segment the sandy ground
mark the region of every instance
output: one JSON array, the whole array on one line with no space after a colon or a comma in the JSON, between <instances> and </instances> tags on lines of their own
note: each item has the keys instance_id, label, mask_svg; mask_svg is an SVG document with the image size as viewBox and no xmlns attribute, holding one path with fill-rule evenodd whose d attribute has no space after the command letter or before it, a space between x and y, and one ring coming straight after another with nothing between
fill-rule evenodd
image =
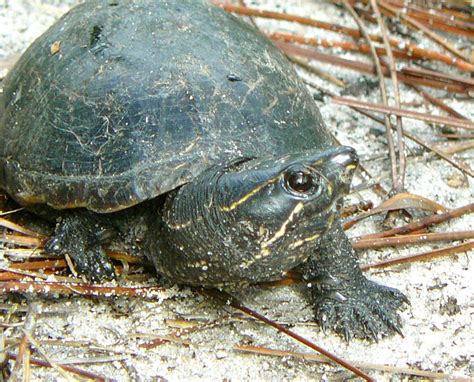
<instances>
[{"instance_id":1,"label":"sandy ground","mask_svg":"<svg viewBox=\"0 0 474 382\"><path fill-rule=\"evenodd\" d=\"M43 350L55 361L77 363L79 367L119 380L157 380L161 377L171 381L217 380L228 381L263 380L274 381L344 380L352 375L347 371L290 356L283 357L248 354L234 349L238 345L251 345L314 355L311 350L278 333L272 328L244 317L239 313L186 288L171 287L152 300L118 298L110 299L29 297L28 302L40 308L34 335L37 340L57 340L56 345L43 345ZM453 377L468 378L473 376L472 354L473 350L472 252L427 262L393 267L387 270L370 272L369 278L403 290L411 301L411 306L403 311L404 337L397 336L381 339L377 344L354 339L349 345L333 334L321 332L312 322L312 314L299 286L266 289L254 288L234 293L248 306L279 322L290 324L294 331L347 360L446 373ZM58 17L78 0L0 0L0 61L5 62L21 52ZM411 192L433 199L447 207L458 207L473 201L472 179L464 180L457 170L408 141L407 189ZM374 175L374 179L387 186L389 181L389 167L384 136L379 134L380 126L345 107L335 105L326 100L317 101L326 122L342 143L356 147L361 156L363 165ZM348 26L354 25L353 21L339 9L323 1L299 0L252 0L249 5L307 16ZM352 92L347 95L373 102L379 102L377 87L359 86L364 78L357 73L317 64L352 85ZM178 320L188 320L200 330L148 350L140 346L147 340L172 334ZM361 262L365 263L388 257L423 252L441 245L360 252ZM296 31L312 37L329 35L324 32L287 23L259 20L258 25L265 30ZM474 230L474 220L471 215L440 226L439 231ZM432 141L434 129L421 122L404 120L406 129ZM351 236L382 230L380 217L368 220L347 233ZM449 105L473 119L474 111L472 100L445 98ZM33 380L48 381L65 379L52 369L32 368ZM420 111L440 112L423 104L421 98L406 87L402 86L403 102L421 102ZM401 381L413 379L398 373L367 370L375 379ZM352 194L349 203L360 200L381 201L369 191ZM308 79L334 91L340 90L316 77ZM19 334L16 328L5 328L3 337L8 338ZM2 309L10 308L17 299L4 297ZM473 165L473 150L460 154ZM424 46L433 46L417 34L417 42ZM438 66L440 70L456 73L454 69ZM22 310L27 304L23 300L17 309ZM444 92L431 92L438 97L444 96ZM364 181L360 178L355 181L356 187Z\"/></svg>"}]
</instances>

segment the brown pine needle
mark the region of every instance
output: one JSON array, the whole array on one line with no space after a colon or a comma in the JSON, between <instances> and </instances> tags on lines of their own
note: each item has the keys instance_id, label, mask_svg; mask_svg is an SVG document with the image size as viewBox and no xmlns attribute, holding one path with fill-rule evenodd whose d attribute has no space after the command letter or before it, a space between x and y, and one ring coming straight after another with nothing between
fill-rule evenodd
<instances>
[{"instance_id":1,"label":"brown pine needle","mask_svg":"<svg viewBox=\"0 0 474 382\"><path fill-rule=\"evenodd\" d=\"M39 238L43 238L44 236L38 233L28 229L8 220L0 217L0 227L2 227L21 233L25 235Z\"/></svg>"},{"instance_id":2,"label":"brown pine needle","mask_svg":"<svg viewBox=\"0 0 474 382\"><path fill-rule=\"evenodd\" d=\"M21 280L25 279L25 275L26 277L30 276L29 274L17 273L9 272L5 270L8 268L2 268L0 274L0 281L8 281ZM35 278L37 277L35 274Z\"/></svg>"},{"instance_id":3,"label":"brown pine needle","mask_svg":"<svg viewBox=\"0 0 474 382\"><path fill-rule=\"evenodd\" d=\"M393 114L408 118L421 120L432 123L470 130L474 130L474 123L470 121L457 118L441 116L434 116L426 113L422 113L398 108L380 105L343 97L336 96L332 98L332 101L337 104L356 107L362 109L380 112L388 114Z\"/></svg>"},{"instance_id":4,"label":"brown pine needle","mask_svg":"<svg viewBox=\"0 0 474 382\"><path fill-rule=\"evenodd\" d=\"M422 370L418 369L397 367L386 365L382 365L357 361L350 362L352 364L360 368L387 372L405 375L409 375L436 379L453 380L467 382L470 380L457 377L453 377L447 374ZM289 351L279 350L256 346L246 345L238 345L234 347L236 350L255 354L281 357L285 358L290 357L300 358L301 359L323 363L327 363L327 360L323 357L318 355L303 353Z\"/></svg>"},{"instance_id":5,"label":"brown pine needle","mask_svg":"<svg viewBox=\"0 0 474 382\"><path fill-rule=\"evenodd\" d=\"M353 372L353 373L367 381L374 381L372 378L351 364L329 352L285 327L246 307L241 304L237 299L227 293L213 289L211 290L203 290L204 293L218 299L225 304L230 306L258 320L263 322L294 339L300 343L305 345L323 355L333 362Z\"/></svg>"},{"instance_id":6,"label":"brown pine needle","mask_svg":"<svg viewBox=\"0 0 474 382\"><path fill-rule=\"evenodd\" d=\"M87 284L69 283L46 282L40 281L6 281L0 283L0 293L37 293L47 295L57 295L55 294L68 295L101 296L103 297L118 296L137 297L149 299L156 299L166 289L158 286L133 288L131 287L111 287L99 286Z\"/></svg>"},{"instance_id":7,"label":"brown pine needle","mask_svg":"<svg viewBox=\"0 0 474 382\"><path fill-rule=\"evenodd\" d=\"M456 144L449 146L451 147L443 148L443 150L446 154L453 155L460 152L469 150L474 149L474 140L470 140L472 141L463 142Z\"/></svg>"},{"instance_id":8,"label":"brown pine needle","mask_svg":"<svg viewBox=\"0 0 474 382\"><path fill-rule=\"evenodd\" d=\"M68 381L71 382L79 382L71 376L67 371L63 369L62 365L60 365L52 360L49 356L42 348L40 344L32 337L31 333L24 331L25 336L26 336L31 344L35 347L36 351L40 353L46 360L52 368L56 370L60 375Z\"/></svg>"},{"instance_id":9,"label":"brown pine needle","mask_svg":"<svg viewBox=\"0 0 474 382\"><path fill-rule=\"evenodd\" d=\"M469 231L448 232L438 233L426 233L407 235L393 237L373 238L359 238L351 240L354 249L372 249L376 248L400 246L412 244L420 244L444 241L461 240L474 238L474 231Z\"/></svg>"},{"instance_id":10,"label":"brown pine needle","mask_svg":"<svg viewBox=\"0 0 474 382\"><path fill-rule=\"evenodd\" d=\"M451 164L451 165L467 175L474 176L474 172L466 165L459 163L451 158L451 157L435 146L426 143L421 139L414 135L404 130L403 132L404 136L411 140L415 142L426 149L436 154L441 158ZM383 125L384 121L374 114L368 111L358 108L350 106L354 110L379 123ZM331 97L337 96L336 94L320 87L315 87ZM387 196L385 192L381 192L376 187L374 190L379 196L383 197ZM366 170L362 171L370 177ZM395 128L392 124L392 129L396 129ZM315 85L309 84L313 87Z\"/></svg>"},{"instance_id":11,"label":"brown pine needle","mask_svg":"<svg viewBox=\"0 0 474 382\"><path fill-rule=\"evenodd\" d=\"M461 171L463 173L469 176L474 177L474 171L466 164L461 163L452 159L450 155L447 154L442 150L431 144L428 144L418 137L406 131L402 132L406 137L415 142L421 146L431 151L437 155L441 158L448 162L454 167Z\"/></svg>"},{"instance_id":12,"label":"brown pine needle","mask_svg":"<svg viewBox=\"0 0 474 382\"><path fill-rule=\"evenodd\" d=\"M307 37L291 33L279 32L270 32L266 34L270 39L286 42L295 43L313 46L319 46L327 48L339 48L348 51L355 51L366 54L370 53L370 49L367 44L350 42ZM396 50L398 56L405 59L411 59L416 58L401 50ZM376 47L376 51L379 56L387 54L384 48Z\"/></svg>"},{"instance_id":13,"label":"brown pine needle","mask_svg":"<svg viewBox=\"0 0 474 382\"><path fill-rule=\"evenodd\" d=\"M453 3L452 2L448 2L445 4L441 3L442 7L441 12L447 15L472 23L474 23L474 17L472 16L472 12L464 12L457 10L455 10L453 6L452 8Z\"/></svg>"},{"instance_id":14,"label":"brown pine needle","mask_svg":"<svg viewBox=\"0 0 474 382\"><path fill-rule=\"evenodd\" d=\"M217 0L212 0L213 3L229 12L241 15L258 17L299 23L299 24L327 30L337 33L341 33L354 38L360 38L361 36L360 31L355 28L350 28L300 16L277 12L263 10L235 5ZM422 54L423 50L413 44L393 38L390 38L390 43L394 48L405 46L408 52L418 52ZM369 36L371 40L378 42L382 42L382 37L371 33ZM465 67L467 71L472 71L474 67L467 59ZM452 64L457 65L455 60L451 60Z\"/></svg>"},{"instance_id":15,"label":"brown pine needle","mask_svg":"<svg viewBox=\"0 0 474 382\"><path fill-rule=\"evenodd\" d=\"M466 164L460 163L454 160L448 155L446 153L435 146L427 143L418 137L404 130L403 132L404 136L411 140L415 142L426 149L433 152L441 158L446 161L459 170L463 173L472 177L474 177L474 171L469 167ZM353 109L373 120L381 124L385 123L380 118L372 113L362 109L352 106L348 106ZM392 129L396 129L395 128L392 124Z\"/></svg>"},{"instance_id":16,"label":"brown pine needle","mask_svg":"<svg viewBox=\"0 0 474 382\"><path fill-rule=\"evenodd\" d=\"M104 382L114 382L117 381L109 377L104 377L98 374L94 373L74 367L57 363L61 368L66 371L89 379L93 381ZM30 363L34 365L45 367L51 367L51 364L47 361L42 360L37 358L30 358ZM16 359L17 354L8 351L7 355L9 359Z\"/></svg>"},{"instance_id":17,"label":"brown pine needle","mask_svg":"<svg viewBox=\"0 0 474 382\"><path fill-rule=\"evenodd\" d=\"M473 24L449 17L433 10L425 10L413 5L412 5L407 8L407 15L414 18L428 27L448 32L466 36L474 39L474 33Z\"/></svg>"},{"instance_id":18,"label":"brown pine needle","mask_svg":"<svg viewBox=\"0 0 474 382\"><path fill-rule=\"evenodd\" d=\"M400 108L400 92L395 61L390 44L388 34L376 0L370 0L371 6L380 29L381 30L384 46L386 50L390 75L392 82L395 104L396 108ZM405 146L403 138L403 131L402 120L400 116L396 116L396 129L397 137L398 159L398 177L395 184L395 192L403 192L405 180L406 166ZM388 122L387 130L391 130L391 123Z\"/></svg>"},{"instance_id":19,"label":"brown pine needle","mask_svg":"<svg viewBox=\"0 0 474 382\"><path fill-rule=\"evenodd\" d=\"M298 65L307 71L316 75L317 76L330 82L337 86L341 87L345 87L346 85L344 82L329 74L317 68L316 68L305 61L293 56L287 56L292 62Z\"/></svg>"},{"instance_id":20,"label":"brown pine needle","mask_svg":"<svg viewBox=\"0 0 474 382\"><path fill-rule=\"evenodd\" d=\"M426 26L448 32L464 35L472 38L474 35L473 24L468 22L469 18L468 15L456 13L455 17L449 16L442 11L434 7L426 8L421 8L413 3L409 3L393 0L387 0L386 2L400 11L404 11L408 16L412 17L422 23ZM385 14L392 15L392 13L388 11L384 11ZM363 3L367 3L369 0L362 0Z\"/></svg>"},{"instance_id":21,"label":"brown pine needle","mask_svg":"<svg viewBox=\"0 0 474 382\"><path fill-rule=\"evenodd\" d=\"M24 321L23 328L23 336L21 340L18 348L18 352L12 372L11 378L10 379L12 382L20 380L19 374L23 372L24 379L29 380L30 378L29 372L30 356L30 340L29 335L34 332L38 313L38 306L33 302L29 307Z\"/></svg>"},{"instance_id":22,"label":"brown pine needle","mask_svg":"<svg viewBox=\"0 0 474 382\"><path fill-rule=\"evenodd\" d=\"M443 82L447 84L451 83L457 83L464 86L467 92L474 91L474 78L471 78L449 73L445 73L428 69L416 67L406 67L401 70L401 74L407 74L414 77L418 76L418 77L427 79L438 80Z\"/></svg>"},{"instance_id":23,"label":"brown pine needle","mask_svg":"<svg viewBox=\"0 0 474 382\"><path fill-rule=\"evenodd\" d=\"M373 62L374 62L380 90L380 94L383 105L388 106L388 97L382 67L374 46L364 26L362 21L347 0L340 0L346 9L351 15L358 26L360 33L365 39L369 46ZM391 167L392 190L398 192L400 191L399 176L399 168L397 164L397 160L395 150L395 146L392 134L391 125L389 118L389 115L384 115L384 121L386 137L388 148Z\"/></svg>"},{"instance_id":24,"label":"brown pine needle","mask_svg":"<svg viewBox=\"0 0 474 382\"><path fill-rule=\"evenodd\" d=\"M439 99L431 95L423 90L419 87L413 84L411 86L420 94L422 95L424 99L443 110L452 116L452 117L460 119L468 120L468 119L458 112L447 105Z\"/></svg>"},{"instance_id":25,"label":"brown pine needle","mask_svg":"<svg viewBox=\"0 0 474 382\"><path fill-rule=\"evenodd\" d=\"M471 203L464 206L454 209L442 214L438 214L432 215L426 218L410 223L406 225L381 232L373 234L361 236L360 239L377 238L387 237L406 234L412 232L429 227L429 226L436 225L467 214L474 213L474 203ZM358 237L353 239L359 239Z\"/></svg>"},{"instance_id":26,"label":"brown pine needle","mask_svg":"<svg viewBox=\"0 0 474 382\"><path fill-rule=\"evenodd\" d=\"M43 241L35 237L18 235L11 235L5 234L0 236L0 243L6 243L14 245L30 247L35 248L42 246L43 242Z\"/></svg>"},{"instance_id":27,"label":"brown pine needle","mask_svg":"<svg viewBox=\"0 0 474 382\"><path fill-rule=\"evenodd\" d=\"M374 268L383 268L392 266L404 263L410 263L420 261L425 261L433 259L437 257L447 256L458 253L467 252L474 248L474 240L466 243L455 246L449 246L449 247L431 251L418 254L389 259L375 263L365 265L361 265L361 270L366 270Z\"/></svg>"},{"instance_id":28,"label":"brown pine needle","mask_svg":"<svg viewBox=\"0 0 474 382\"><path fill-rule=\"evenodd\" d=\"M17 263L13 263L10 265L10 269L26 270L55 269L61 269L67 267L67 262L63 259L58 259L54 260L32 261Z\"/></svg>"},{"instance_id":29,"label":"brown pine needle","mask_svg":"<svg viewBox=\"0 0 474 382\"><path fill-rule=\"evenodd\" d=\"M402 20L406 24L410 26L423 32L427 36L440 45L458 57L468 62L473 63L470 57L466 55L460 51L455 47L449 43L443 38L429 29L419 22L411 17L391 6L382 0L377 0L379 5L386 10L392 13Z\"/></svg>"},{"instance_id":30,"label":"brown pine needle","mask_svg":"<svg viewBox=\"0 0 474 382\"><path fill-rule=\"evenodd\" d=\"M283 51L286 55L295 55L341 67L345 69L355 70L363 73L372 74L376 73L373 65L363 62L347 59L313 50L302 48L298 46L280 41L274 39L274 44ZM405 68L397 72L398 79L403 82L411 84L416 84L422 86L426 86L458 93L466 93L470 90L474 89L474 83L468 79L452 79L451 76L440 75L436 78L421 74L413 69ZM384 74L388 76L388 71L384 69Z\"/></svg>"},{"instance_id":31,"label":"brown pine needle","mask_svg":"<svg viewBox=\"0 0 474 382\"><path fill-rule=\"evenodd\" d=\"M455 66L460 70L469 72L474 71L474 65L461 60L458 60L438 52L412 46L408 44L404 45L395 46L391 44L394 55L398 58L409 60L429 60L441 62L451 66ZM321 46L327 48L338 48L349 51L356 51L365 54L371 53L368 44L350 42L306 37L295 34L280 32L271 32L266 34L270 39L279 41L295 43L314 46ZM386 55L386 48L376 47L376 51L379 56Z\"/></svg>"}]
</instances>

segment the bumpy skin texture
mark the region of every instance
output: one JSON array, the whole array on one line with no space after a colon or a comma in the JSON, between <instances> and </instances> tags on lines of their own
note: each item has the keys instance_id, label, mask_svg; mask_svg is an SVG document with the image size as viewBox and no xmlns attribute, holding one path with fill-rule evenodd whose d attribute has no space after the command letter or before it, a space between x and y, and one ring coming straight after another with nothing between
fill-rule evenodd
<instances>
[{"instance_id":1,"label":"bumpy skin texture","mask_svg":"<svg viewBox=\"0 0 474 382\"><path fill-rule=\"evenodd\" d=\"M105 278L109 279L114 277L114 269L110 258L106 255L102 245L108 243L106 232L111 230L106 226L100 224L99 220L89 216L84 217L73 212L69 213L65 212L61 217L54 237L45 244L45 250L49 253L74 257L75 269L78 274L87 274L92 281L99 281Z\"/></svg>"},{"instance_id":2,"label":"bumpy skin texture","mask_svg":"<svg viewBox=\"0 0 474 382\"><path fill-rule=\"evenodd\" d=\"M302 267L305 279L310 287L315 307L315 317L324 329L328 328L340 333L348 340L354 337L378 339L378 334L386 334L395 331L401 334L401 323L396 311L404 302L408 303L407 298L398 290L375 283L364 277L358 264L356 255L347 237L344 232L340 220L336 219L319 244L319 248L314 252Z\"/></svg>"},{"instance_id":3,"label":"bumpy skin texture","mask_svg":"<svg viewBox=\"0 0 474 382\"><path fill-rule=\"evenodd\" d=\"M32 44L4 81L0 102L0 183L12 197L23 204L45 203L55 208L85 207L98 212L109 212L125 208L167 192L189 181L205 168L240 157L251 157L326 148L332 145L332 141L310 96L283 55L265 38L242 21L202 0L158 1L153 0L113 1L94 0L80 5L68 13ZM51 54L50 47L60 40L60 52Z\"/></svg>"},{"instance_id":4,"label":"bumpy skin texture","mask_svg":"<svg viewBox=\"0 0 474 382\"><path fill-rule=\"evenodd\" d=\"M336 217L335 204L347 191L358 159L351 148L336 148L309 93L283 55L260 34L240 20L210 5L206 0L93 0L82 4L63 17L28 49L4 81L0 99L0 187L22 204L50 216L61 216L47 250L72 257L78 270L94 281L114 275L112 266L101 246L112 236L147 254L161 274L183 284L215 286L272 280L300 264L311 287L316 316L324 327L330 327L349 338L353 336L368 337L400 330L396 310L405 298L397 291L374 284L362 276L353 251ZM60 42L58 53L50 50ZM52 214L50 209L65 210Z\"/></svg>"},{"instance_id":5,"label":"bumpy skin texture","mask_svg":"<svg viewBox=\"0 0 474 382\"><path fill-rule=\"evenodd\" d=\"M334 216L334 204L348 189L355 166L356 155L353 149L348 147L339 147L325 152L313 151L289 154L280 159L268 158L238 161L206 170L194 180L169 196L166 201L157 228L159 240L154 236L150 237L149 245L153 253L152 259L160 273L166 275L173 280L193 285L214 286L276 280L281 279L285 272L304 262L315 250ZM311 186L302 194L289 189L288 179L301 172L306 172L311 179Z\"/></svg>"}]
</instances>

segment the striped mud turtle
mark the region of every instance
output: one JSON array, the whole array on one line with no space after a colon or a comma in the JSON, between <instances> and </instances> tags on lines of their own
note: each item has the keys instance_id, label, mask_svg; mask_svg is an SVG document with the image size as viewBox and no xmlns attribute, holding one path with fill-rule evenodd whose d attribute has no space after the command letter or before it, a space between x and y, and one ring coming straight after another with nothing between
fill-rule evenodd
<instances>
[{"instance_id":1,"label":"striped mud turtle","mask_svg":"<svg viewBox=\"0 0 474 382\"><path fill-rule=\"evenodd\" d=\"M109 240L126 243L130 251L148 256L159 274L177 283L208 287L245 284L278 279L288 270L300 266L310 290L317 320L347 337L368 337L400 330L397 309L405 298L399 291L372 283L363 276L337 214L337 200L347 192L358 160L353 148L335 146L312 99L286 58L260 33L242 21L203 0L90 0L71 10L30 46L3 82L0 105L0 185L13 199L35 212L57 221L55 234L46 247L47 251L70 256L78 272L93 280L113 277L113 268L102 247Z\"/></svg>"}]
</instances>

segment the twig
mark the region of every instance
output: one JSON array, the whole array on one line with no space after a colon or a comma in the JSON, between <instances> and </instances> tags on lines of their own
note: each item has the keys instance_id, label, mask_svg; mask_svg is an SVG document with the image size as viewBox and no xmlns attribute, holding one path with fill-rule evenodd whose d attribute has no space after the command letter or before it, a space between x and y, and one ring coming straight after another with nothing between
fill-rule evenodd
<instances>
[{"instance_id":1,"label":"twig","mask_svg":"<svg viewBox=\"0 0 474 382\"><path fill-rule=\"evenodd\" d=\"M406 263L410 263L416 261L424 261L433 259L437 257L446 256L458 253L464 252L468 252L474 248L474 240L466 243L455 246L449 246L449 247L418 254L389 259L382 261L370 264L365 265L361 265L361 270L366 270L374 268L383 268L399 264Z\"/></svg>"}]
</instances>

